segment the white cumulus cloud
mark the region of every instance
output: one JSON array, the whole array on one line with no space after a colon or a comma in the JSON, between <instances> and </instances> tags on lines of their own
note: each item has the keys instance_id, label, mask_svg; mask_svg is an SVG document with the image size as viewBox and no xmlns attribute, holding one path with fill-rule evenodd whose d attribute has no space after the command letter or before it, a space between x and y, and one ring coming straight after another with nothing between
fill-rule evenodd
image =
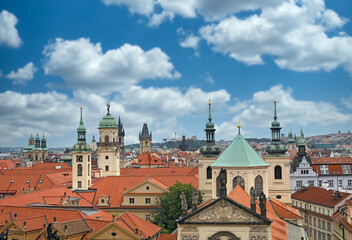
<instances>
[{"instance_id":1,"label":"white cumulus cloud","mask_svg":"<svg viewBox=\"0 0 352 240\"><path fill-rule=\"evenodd\" d=\"M226 54L235 59L249 65L258 64L264 64L262 56L267 55L271 55L275 57L275 62L279 67L296 71L314 71L321 70L330 71L342 65L348 72L349 68L345 66L352 64L352 37L346 35L329 37L326 32L326 28L333 28L340 27L344 24L344 20L339 17L334 11L325 9L324 1L318 0L316 1L303 1L301 7L292 1L282 3L280 6L263 8L261 13L252 15L243 19L235 16L228 17L218 23L210 24L202 27L199 32L204 39L212 46L213 50L221 53Z\"/></svg>"},{"instance_id":2,"label":"white cumulus cloud","mask_svg":"<svg viewBox=\"0 0 352 240\"><path fill-rule=\"evenodd\" d=\"M47 45L42 53L45 55L44 72L48 75L57 75L65 79L66 86L94 91L99 91L100 93L107 94L119 90L123 87L136 84L146 79L174 79L182 76L175 69L168 56L159 48L155 48L145 51L136 45L124 44L120 48L108 50L107 52L103 53L100 43L92 44L89 39L83 38L75 40L65 40L58 38L54 42Z\"/></svg>"},{"instance_id":3,"label":"white cumulus cloud","mask_svg":"<svg viewBox=\"0 0 352 240\"><path fill-rule=\"evenodd\" d=\"M7 73L6 78L11 79L15 85L16 84L23 85L28 81L34 78L34 74L38 69L34 66L33 62L30 62L27 64L22 68L17 69L17 71L11 71L8 75Z\"/></svg>"},{"instance_id":4,"label":"white cumulus cloud","mask_svg":"<svg viewBox=\"0 0 352 240\"><path fill-rule=\"evenodd\" d=\"M18 34L18 32L15 26L17 24L18 20L15 15L5 10L2 10L0 14L0 45L6 45L10 47L17 48L21 45L22 42Z\"/></svg>"}]
</instances>

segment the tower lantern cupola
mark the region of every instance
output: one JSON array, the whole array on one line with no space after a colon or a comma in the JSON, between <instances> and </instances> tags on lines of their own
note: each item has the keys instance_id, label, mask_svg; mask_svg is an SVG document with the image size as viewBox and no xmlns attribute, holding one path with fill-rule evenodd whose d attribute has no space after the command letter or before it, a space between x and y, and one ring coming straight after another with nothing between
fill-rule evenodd
<instances>
[{"instance_id":1,"label":"tower lantern cupola","mask_svg":"<svg viewBox=\"0 0 352 240\"><path fill-rule=\"evenodd\" d=\"M43 132L43 136L41 140L41 148L46 148L46 139L44 135L44 134Z\"/></svg>"},{"instance_id":2,"label":"tower lantern cupola","mask_svg":"<svg viewBox=\"0 0 352 240\"><path fill-rule=\"evenodd\" d=\"M272 139L271 144L267 146L267 152L272 155L285 155L285 154L287 150L287 146L282 145L281 142L280 130L281 130L280 123L281 122L277 121L276 100L275 99L274 104L274 117L273 115L274 120L272 121L271 126Z\"/></svg>"},{"instance_id":3,"label":"tower lantern cupola","mask_svg":"<svg viewBox=\"0 0 352 240\"><path fill-rule=\"evenodd\" d=\"M35 148L40 148L41 147L40 144L40 138L38 132L37 135L35 139Z\"/></svg>"},{"instance_id":4,"label":"tower lantern cupola","mask_svg":"<svg viewBox=\"0 0 352 240\"><path fill-rule=\"evenodd\" d=\"M216 129L214 127L214 123L212 123L211 108L211 100L210 98L208 103L209 107L209 112L208 121L206 124L205 133L206 131L206 145L200 148L200 151L203 155L208 156L212 156L217 155L221 152L221 148L219 146L215 145L215 133Z\"/></svg>"},{"instance_id":5,"label":"tower lantern cupola","mask_svg":"<svg viewBox=\"0 0 352 240\"><path fill-rule=\"evenodd\" d=\"M84 125L82 113L82 106L80 109L80 120L79 125L77 129L77 136L78 134L77 140L77 144L74 145L73 150L73 151L80 152L80 151L87 152L91 151L91 147L86 143L86 128Z\"/></svg>"}]
</instances>

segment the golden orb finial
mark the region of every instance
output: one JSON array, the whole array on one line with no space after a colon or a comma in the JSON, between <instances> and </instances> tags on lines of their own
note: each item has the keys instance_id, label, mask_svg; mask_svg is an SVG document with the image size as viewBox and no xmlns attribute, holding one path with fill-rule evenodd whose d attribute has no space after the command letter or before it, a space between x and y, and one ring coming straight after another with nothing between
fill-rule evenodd
<instances>
[{"instance_id":1,"label":"golden orb finial","mask_svg":"<svg viewBox=\"0 0 352 240\"><path fill-rule=\"evenodd\" d=\"M209 103L207 104L211 105L211 98L209 98Z\"/></svg>"},{"instance_id":2,"label":"golden orb finial","mask_svg":"<svg viewBox=\"0 0 352 240\"><path fill-rule=\"evenodd\" d=\"M276 103L276 100L274 100L274 103Z\"/></svg>"},{"instance_id":3,"label":"golden orb finial","mask_svg":"<svg viewBox=\"0 0 352 240\"><path fill-rule=\"evenodd\" d=\"M238 123L237 128L240 129L241 128L240 121L238 121Z\"/></svg>"},{"instance_id":4,"label":"golden orb finial","mask_svg":"<svg viewBox=\"0 0 352 240\"><path fill-rule=\"evenodd\" d=\"M81 105L80 109L82 110L83 108Z\"/></svg>"}]
</instances>

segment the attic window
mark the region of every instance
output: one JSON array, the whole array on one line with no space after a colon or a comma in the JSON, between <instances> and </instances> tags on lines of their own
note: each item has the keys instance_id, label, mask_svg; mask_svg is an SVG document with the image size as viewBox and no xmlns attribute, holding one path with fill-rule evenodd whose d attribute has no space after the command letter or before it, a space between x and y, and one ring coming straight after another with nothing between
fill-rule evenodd
<instances>
[{"instance_id":1,"label":"attic window","mask_svg":"<svg viewBox=\"0 0 352 240\"><path fill-rule=\"evenodd\" d=\"M39 183L42 183L43 181L44 180L40 180Z\"/></svg>"},{"instance_id":2,"label":"attic window","mask_svg":"<svg viewBox=\"0 0 352 240\"><path fill-rule=\"evenodd\" d=\"M148 185L146 188L146 190L149 190L150 189Z\"/></svg>"},{"instance_id":3,"label":"attic window","mask_svg":"<svg viewBox=\"0 0 352 240\"><path fill-rule=\"evenodd\" d=\"M20 174L20 171L18 171L18 174Z\"/></svg>"},{"instance_id":4,"label":"attic window","mask_svg":"<svg viewBox=\"0 0 352 240\"><path fill-rule=\"evenodd\" d=\"M117 235L116 232L112 232L111 234L112 236L116 236Z\"/></svg>"}]
</instances>

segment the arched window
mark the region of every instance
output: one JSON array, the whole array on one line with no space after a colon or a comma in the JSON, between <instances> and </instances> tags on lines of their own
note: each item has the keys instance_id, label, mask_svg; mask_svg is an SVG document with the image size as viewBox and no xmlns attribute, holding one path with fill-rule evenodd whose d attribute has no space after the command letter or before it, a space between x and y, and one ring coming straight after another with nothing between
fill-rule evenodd
<instances>
[{"instance_id":1,"label":"arched window","mask_svg":"<svg viewBox=\"0 0 352 240\"><path fill-rule=\"evenodd\" d=\"M210 166L208 166L207 171L207 179L212 179L212 170Z\"/></svg>"},{"instance_id":2,"label":"arched window","mask_svg":"<svg viewBox=\"0 0 352 240\"><path fill-rule=\"evenodd\" d=\"M275 179L282 179L282 170L281 166L275 166L274 173L275 171Z\"/></svg>"},{"instance_id":3,"label":"arched window","mask_svg":"<svg viewBox=\"0 0 352 240\"><path fill-rule=\"evenodd\" d=\"M109 141L109 136L107 134L105 137L105 142L108 143Z\"/></svg>"},{"instance_id":4,"label":"arched window","mask_svg":"<svg viewBox=\"0 0 352 240\"><path fill-rule=\"evenodd\" d=\"M77 176L82 176L82 164L78 164L77 167Z\"/></svg>"},{"instance_id":5,"label":"arched window","mask_svg":"<svg viewBox=\"0 0 352 240\"><path fill-rule=\"evenodd\" d=\"M259 174L257 177L256 175L255 182L255 190L256 196L260 196L260 195L263 190L263 179Z\"/></svg>"},{"instance_id":6,"label":"arched window","mask_svg":"<svg viewBox=\"0 0 352 240\"><path fill-rule=\"evenodd\" d=\"M90 164L88 164L88 176L90 176Z\"/></svg>"},{"instance_id":7,"label":"arched window","mask_svg":"<svg viewBox=\"0 0 352 240\"><path fill-rule=\"evenodd\" d=\"M233 181L233 188L234 188L239 184L245 191L245 183L244 179L240 176L238 176L234 178Z\"/></svg>"},{"instance_id":8,"label":"arched window","mask_svg":"<svg viewBox=\"0 0 352 240\"><path fill-rule=\"evenodd\" d=\"M113 142L115 142L115 138L113 138Z\"/></svg>"}]
</instances>

